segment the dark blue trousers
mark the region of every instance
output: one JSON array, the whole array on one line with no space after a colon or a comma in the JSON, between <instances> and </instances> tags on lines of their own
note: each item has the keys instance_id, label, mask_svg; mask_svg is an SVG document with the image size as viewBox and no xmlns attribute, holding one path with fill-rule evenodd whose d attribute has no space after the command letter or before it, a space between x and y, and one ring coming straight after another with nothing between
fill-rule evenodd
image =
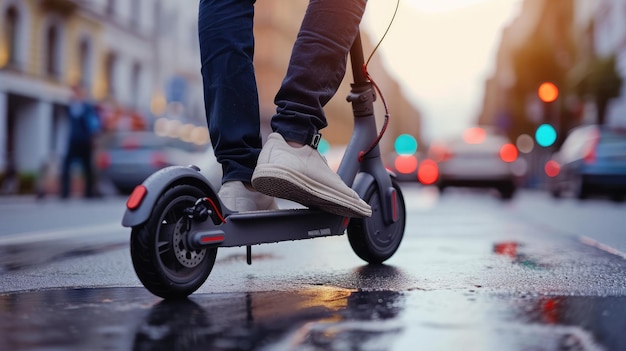
<instances>
[{"instance_id":1,"label":"dark blue trousers","mask_svg":"<svg viewBox=\"0 0 626 351\"><path fill-rule=\"evenodd\" d=\"M250 181L261 147L259 105L257 88L253 65L254 45L253 26L254 0L201 0L199 8L199 34L206 115L211 139L217 159L223 166L223 182L234 180ZM286 75L275 98L277 109L271 121L272 130L281 134L287 140L307 144L327 123L323 108L335 94L345 74L348 52L357 34L365 8L366 0L310 0L303 22L294 45Z\"/></svg>"}]
</instances>

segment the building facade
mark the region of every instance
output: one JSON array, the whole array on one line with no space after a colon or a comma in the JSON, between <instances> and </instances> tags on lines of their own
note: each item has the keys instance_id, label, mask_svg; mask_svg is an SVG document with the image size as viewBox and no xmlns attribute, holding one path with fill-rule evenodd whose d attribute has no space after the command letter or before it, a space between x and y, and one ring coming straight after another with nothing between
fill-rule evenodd
<instances>
[{"instance_id":1,"label":"building facade","mask_svg":"<svg viewBox=\"0 0 626 351\"><path fill-rule=\"evenodd\" d=\"M0 128L0 175L12 171L21 174L36 174L44 163L57 162L66 150L67 120L64 110L70 95L70 87L82 84L100 106L112 108L128 119L141 119L140 128L148 128L155 117L169 115L199 123L204 123L201 87L199 51L197 39L197 6L182 6L175 0L138 0L126 1L104 0L0 0ZM112 129L130 127L119 121L117 125L107 126Z\"/></svg>"},{"instance_id":2,"label":"building facade","mask_svg":"<svg viewBox=\"0 0 626 351\"><path fill-rule=\"evenodd\" d=\"M599 0L593 10L593 44L596 55L603 57L615 55L617 60L617 69L624 82L626 82L626 0ZM623 83L620 97L612 100L609 104L607 112L606 124L626 128L626 87L626 83Z\"/></svg>"},{"instance_id":3,"label":"building facade","mask_svg":"<svg viewBox=\"0 0 626 351\"><path fill-rule=\"evenodd\" d=\"M494 75L486 81L483 108L478 123L499 125L503 129L510 128L515 121L511 121L511 89L521 77L516 77L513 65L516 53L522 45L533 40L533 35L548 38L553 44L554 56L559 60L565 58L570 84L587 74L588 63L594 56L603 57L613 55L617 56L617 67L622 78L626 77L626 0L605 0L595 1L579 0L567 1L567 6L549 6L556 1L536 0L524 0L519 15L503 32ZM593 101L580 100L566 94L571 93L566 91L567 86L563 83L561 101L563 110L569 110L571 119L562 125L563 132L580 123L597 123L598 112ZM608 107L606 124L626 127L626 90L623 86L621 97L611 100ZM544 121L542 107L535 94L530 93L523 107L525 118L532 122L526 127L535 126ZM573 50L560 46L568 37L575 38ZM567 18L558 28L556 18L565 14ZM514 130L510 135L514 136L521 130Z\"/></svg>"}]
</instances>

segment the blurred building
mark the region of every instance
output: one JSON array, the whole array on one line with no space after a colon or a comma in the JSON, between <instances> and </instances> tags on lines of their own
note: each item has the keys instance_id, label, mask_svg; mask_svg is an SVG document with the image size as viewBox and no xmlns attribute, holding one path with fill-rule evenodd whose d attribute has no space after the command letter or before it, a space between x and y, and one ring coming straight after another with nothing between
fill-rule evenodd
<instances>
[{"instance_id":1,"label":"blurred building","mask_svg":"<svg viewBox=\"0 0 626 351\"><path fill-rule=\"evenodd\" d=\"M204 122L197 37L197 6L181 6L177 0L141 0L125 1L103 0L81 1L75 0L0 0L0 133L0 175L13 168L20 174L35 174L43 163L56 160L64 153L67 122L64 110L72 85L81 84L87 87L93 98L103 107L104 117L114 117L114 121L106 124L110 129L148 128L155 116L166 115Z\"/></svg>"},{"instance_id":2,"label":"blurred building","mask_svg":"<svg viewBox=\"0 0 626 351\"><path fill-rule=\"evenodd\" d=\"M486 81L483 109L478 119L479 124L492 125L510 137L513 141L530 140L533 144L525 147L529 174L542 177L545 162L565 138L569 130L581 124L600 123L602 114L602 101L608 101L604 123L613 126L626 126L626 87L622 86L621 97L613 98L613 89L619 80L615 75L626 77L626 0L523 0L519 14L502 33L494 74ZM555 143L544 147L532 147L537 142L535 133L540 125L545 123L554 126L557 138ZM542 82L554 82L560 90L556 101L547 103L539 99L537 89ZM611 56L616 58L615 67L611 67Z\"/></svg>"},{"instance_id":3,"label":"blurred building","mask_svg":"<svg viewBox=\"0 0 626 351\"><path fill-rule=\"evenodd\" d=\"M58 162L66 147L67 121L64 110L70 95L70 86L77 84L85 85L99 106L105 127L111 131L129 129L150 129L159 117L201 125L205 124L197 28L197 2L190 4L172 0L134 0L126 1L104 0L0 0L0 127L0 178L11 169L22 175L35 175L43 164ZM285 73L292 47L308 0L268 0L257 2L255 20L256 42L255 61L264 131L268 132L270 118L274 112L273 98ZM420 141L420 113L407 100L397 84L386 72L382 63L375 57L370 64L370 72L383 91L390 107L393 119L382 145L383 150L391 150L394 136L410 132ZM353 125L351 107L346 101L352 74L348 71L344 84L327 109L330 127L322 132L331 145L347 144ZM364 33L365 52L370 53L373 45ZM377 102L378 117L383 118L382 105Z\"/></svg>"},{"instance_id":4,"label":"blurred building","mask_svg":"<svg viewBox=\"0 0 626 351\"><path fill-rule=\"evenodd\" d=\"M496 68L492 77L486 81L483 108L478 120L479 124L492 125L509 136L513 141L521 134L531 134L537 126L543 123L553 123L564 128L569 125L568 119L553 107L547 110L537 96L537 88L542 82L549 81L553 82L563 89L566 85L567 72L572 68L575 62L572 27L575 6L573 0L523 0L518 16L503 30L496 60Z\"/></svg>"},{"instance_id":5,"label":"blurred building","mask_svg":"<svg viewBox=\"0 0 626 351\"><path fill-rule=\"evenodd\" d=\"M553 123L558 130L561 137L570 129L580 123L597 123L597 111L594 103L573 96L572 87L576 80L588 74L589 62L595 57L616 55L621 76L626 78L626 0L524 0L519 14L503 32L498 53L495 73L486 81L483 108L478 120L482 124L494 125L514 139L521 134L531 134L540 123ZM538 67L515 67L519 55L541 41L547 42L550 51L536 66L556 64L553 69L559 73L540 77ZM548 111L537 97L536 89L542 78L547 81L555 80L561 91L559 101ZM622 97L611 100L608 109L607 124L626 125L626 89L622 88ZM535 86L521 87L520 82L535 74Z\"/></svg>"},{"instance_id":6,"label":"blurred building","mask_svg":"<svg viewBox=\"0 0 626 351\"><path fill-rule=\"evenodd\" d=\"M601 57L605 57L611 55L615 55L617 59L617 67L622 78L626 78L626 0L599 0L590 2L596 5L591 9L593 13L592 17L593 21L591 25L593 29L593 48L596 54ZM612 100L608 107L606 121L607 125L617 125L622 127L626 127L626 86L623 84L620 97ZM589 3L581 6L590 7ZM580 4L586 1L579 0ZM587 26L591 26L588 21Z\"/></svg>"}]
</instances>

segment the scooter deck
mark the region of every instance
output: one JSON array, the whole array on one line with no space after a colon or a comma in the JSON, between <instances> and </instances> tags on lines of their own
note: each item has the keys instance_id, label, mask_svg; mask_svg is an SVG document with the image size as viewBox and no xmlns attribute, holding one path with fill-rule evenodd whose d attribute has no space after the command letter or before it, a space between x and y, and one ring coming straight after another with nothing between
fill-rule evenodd
<instances>
[{"instance_id":1,"label":"scooter deck","mask_svg":"<svg viewBox=\"0 0 626 351\"><path fill-rule=\"evenodd\" d=\"M343 235L351 218L334 215L323 211L308 209L280 209L280 210L233 213L226 217L223 223L216 225L210 220L192 223L190 229L191 236L189 240L192 246L199 247L213 246L218 247L226 247L245 246L294 240L309 239L319 237Z\"/></svg>"}]
</instances>

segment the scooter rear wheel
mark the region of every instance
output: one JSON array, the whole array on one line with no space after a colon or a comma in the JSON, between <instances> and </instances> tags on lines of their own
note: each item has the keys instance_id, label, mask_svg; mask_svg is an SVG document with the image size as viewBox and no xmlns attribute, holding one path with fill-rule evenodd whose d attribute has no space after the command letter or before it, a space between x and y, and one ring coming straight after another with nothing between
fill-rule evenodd
<instances>
[{"instance_id":1,"label":"scooter rear wheel","mask_svg":"<svg viewBox=\"0 0 626 351\"><path fill-rule=\"evenodd\" d=\"M138 278L149 291L158 296L166 299L183 298L194 292L205 282L213 267L217 253L217 248L196 250L187 247L186 242L185 209L193 206L197 199L206 196L199 188L189 185L177 185L165 191L157 201L148 220L141 225L132 228L130 246L133 265Z\"/></svg>"},{"instance_id":2,"label":"scooter rear wheel","mask_svg":"<svg viewBox=\"0 0 626 351\"><path fill-rule=\"evenodd\" d=\"M367 190L363 198L372 207L372 216L365 218L355 218L351 219L347 229L348 238L352 248L358 257L371 264L378 264L382 263L391 257L397 250L403 237L405 228L406 212L404 199L400 188L397 182L392 180L392 185L397 193L397 213L398 217L396 221L392 223L386 223L381 207L381 197L377 186L374 182Z\"/></svg>"}]
</instances>

